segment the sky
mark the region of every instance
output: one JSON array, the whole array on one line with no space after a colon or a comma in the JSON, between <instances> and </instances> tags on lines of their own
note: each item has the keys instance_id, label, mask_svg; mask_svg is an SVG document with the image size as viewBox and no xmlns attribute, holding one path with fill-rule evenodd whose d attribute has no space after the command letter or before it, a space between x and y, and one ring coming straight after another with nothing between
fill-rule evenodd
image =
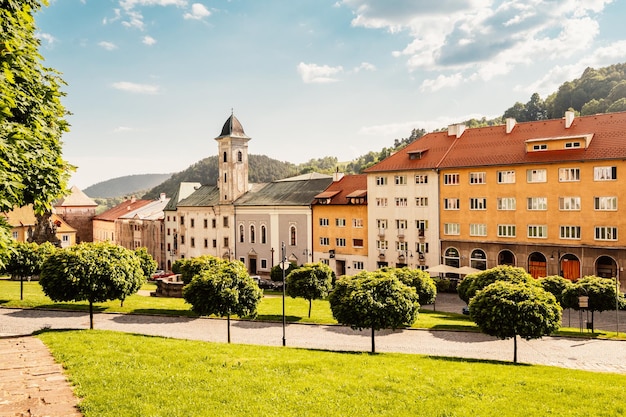
<instances>
[{"instance_id":1,"label":"sky","mask_svg":"<svg viewBox=\"0 0 626 417\"><path fill-rule=\"evenodd\" d=\"M586 67L597 68L626 61L625 0L219 0L50 0L35 16L44 64L60 72L65 82L63 104L70 113L71 132L62 135L64 159L78 168L69 183L83 189L98 182L127 175L178 172L218 151L215 139L231 113L237 117L250 139L248 152L294 163L332 156L343 162L393 145L394 139L407 138L414 128L430 131L474 117L496 118L517 101L526 103L535 91L545 98L566 81L579 77Z\"/></svg>"}]
</instances>

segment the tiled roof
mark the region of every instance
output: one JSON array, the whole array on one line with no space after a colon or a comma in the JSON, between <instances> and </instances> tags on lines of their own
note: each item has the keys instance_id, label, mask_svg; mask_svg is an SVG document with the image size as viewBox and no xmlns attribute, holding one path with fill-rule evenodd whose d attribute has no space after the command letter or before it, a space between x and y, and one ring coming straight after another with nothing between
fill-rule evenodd
<instances>
[{"instance_id":1,"label":"tiled roof","mask_svg":"<svg viewBox=\"0 0 626 417\"><path fill-rule=\"evenodd\" d=\"M219 189L215 186L204 185L196 190L186 198L183 199L178 202L177 207L199 207L214 206L219 204L219 199L220 195L219 193Z\"/></svg>"},{"instance_id":2,"label":"tiled roof","mask_svg":"<svg viewBox=\"0 0 626 417\"><path fill-rule=\"evenodd\" d=\"M169 201L168 197L163 199L155 200L144 206L140 208L129 213L127 213L119 217L121 219L129 219L152 220L159 220L164 218L164 214L163 210Z\"/></svg>"},{"instance_id":3,"label":"tiled roof","mask_svg":"<svg viewBox=\"0 0 626 417\"><path fill-rule=\"evenodd\" d=\"M168 203L164 208L165 211L175 211L177 206L178 202L186 198L190 195L197 189L201 187L201 184L198 182L183 182L179 184L179 187L174 194L170 199Z\"/></svg>"},{"instance_id":4,"label":"tiled roof","mask_svg":"<svg viewBox=\"0 0 626 417\"><path fill-rule=\"evenodd\" d=\"M27 226L34 226L36 221L32 204L27 206L14 208L13 210L3 214L10 226L14 227Z\"/></svg>"},{"instance_id":5,"label":"tiled roof","mask_svg":"<svg viewBox=\"0 0 626 417\"><path fill-rule=\"evenodd\" d=\"M110 209L94 217L94 220L114 221L122 216L134 211L151 203L154 200L134 200L130 199L132 200L127 200L121 203L117 206Z\"/></svg>"},{"instance_id":6,"label":"tiled roof","mask_svg":"<svg viewBox=\"0 0 626 417\"><path fill-rule=\"evenodd\" d=\"M70 194L58 200L54 205L56 207L96 207L99 205L96 203L81 190L76 186L72 186L70 190Z\"/></svg>"},{"instance_id":7,"label":"tiled roof","mask_svg":"<svg viewBox=\"0 0 626 417\"><path fill-rule=\"evenodd\" d=\"M367 175L363 174L358 174L356 175L344 175L341 179L330 184L323 194L324 195L328 195L331 197L324 197L316 196L316 198L332 198L328 204L333 205L333 204L342 205L348 204L348 196L355 198L356 197L366 197L367 181Z\"/></svg>"},{"instance_id":8,"label":"tiled roof","mask_svg":"<svg viewBox=\"0 0 626 417\"><path fill-rule=\"evenodd\" d=\"M236 206L276 206L280 205L289 206L294 206L311 205L316 195L325 190L332 181L332 177L326 176L325 178L298 180L283 180L270 183L259 190L254 192L249 192L240 197L235 203Z\"/></svg>"}]
</instances>

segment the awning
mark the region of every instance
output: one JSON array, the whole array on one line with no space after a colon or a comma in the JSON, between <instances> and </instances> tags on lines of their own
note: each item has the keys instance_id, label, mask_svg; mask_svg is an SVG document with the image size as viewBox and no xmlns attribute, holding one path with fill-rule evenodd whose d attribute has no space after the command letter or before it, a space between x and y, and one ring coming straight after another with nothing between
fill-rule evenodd
<instances>
[{"instance_id":1,"label":"awning","mask_svg":"<svg viewBox=\"0 0 626 417\"><path fill-rule=\"evenodd\" d=\"M449 273L460 274L459 270L460 269L455 267L443 264L439 264L439 265L434 266L427 269L425 271L430 273L433 274L438 274Z\"/></svg>"}]
</instances>

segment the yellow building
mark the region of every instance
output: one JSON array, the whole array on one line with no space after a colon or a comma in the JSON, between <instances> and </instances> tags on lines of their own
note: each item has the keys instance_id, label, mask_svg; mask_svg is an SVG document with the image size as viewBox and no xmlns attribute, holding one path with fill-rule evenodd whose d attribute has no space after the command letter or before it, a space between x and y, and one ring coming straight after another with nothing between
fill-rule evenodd
<instances>
[{"instance_id":1,"label":"yellow building","mask_svg":"<svg viewBox=\"0 0 626 417\"><path fill-rule=\"evenodd\" d=\"M32 205L17 208L7 213L2 214L7 220L11 227L11 231L13 239L19 242L25 242L29 240L35 227L36 219ZM56 236L59 240L61 247L66 247L76 245L76 230L68 224L58 215L52 214L50 218L51 225L54 229Z\"/></svg>"},{"instance_id":2,"label":"yellow building","mask_svg":"<svg viewBox=\"0 0 626 417\"><path fill-rule=\"evenodd\" d=\"M325 191L315 196L312 219L313 253L313 260L325 263L333 269L338 277L344 275L353 275L366 269L368 256L367 175L349 175L331 183Z\"/></svg>"},{"instance_id":3,"label":"yellow building","mask_svg":"<svg viewBox=\"0 0 626 417\"><path fill-rule=\"evenodd\" d=\"M467 129L457 137L439 166L440 202L440 231L442 262L454 266L469 266L484 270L504 263L526 268L534 276L561 275L571 280L587 275L618 278L626 261L626 201L626 187L622 184L626 177L626 112L579 117L568 111L564 119L522 123L509 119L506 125L471 129Z\"/></svg>"}]
</instances>

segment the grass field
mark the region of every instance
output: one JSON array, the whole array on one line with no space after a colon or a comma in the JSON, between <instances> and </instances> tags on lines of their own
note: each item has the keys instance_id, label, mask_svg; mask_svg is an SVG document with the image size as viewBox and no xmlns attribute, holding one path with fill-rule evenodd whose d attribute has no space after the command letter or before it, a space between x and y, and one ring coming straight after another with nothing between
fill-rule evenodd
<instances>
[{"instance_id":1,"label":"grass field","mask_svg":"<svg viewBox=\"0 0 626 417\"><path fill-rule=\"evenodd\" d=\"M152 416L182 417L195 416L436 416L622 416L626 415L626 376L535 366L415 355L348 353L186 341L102 331L43 332L38 336L50 347L56 359L64 365L77 394L82 398L81 407L85 417Z\"/></svg>"}]
</instances>

